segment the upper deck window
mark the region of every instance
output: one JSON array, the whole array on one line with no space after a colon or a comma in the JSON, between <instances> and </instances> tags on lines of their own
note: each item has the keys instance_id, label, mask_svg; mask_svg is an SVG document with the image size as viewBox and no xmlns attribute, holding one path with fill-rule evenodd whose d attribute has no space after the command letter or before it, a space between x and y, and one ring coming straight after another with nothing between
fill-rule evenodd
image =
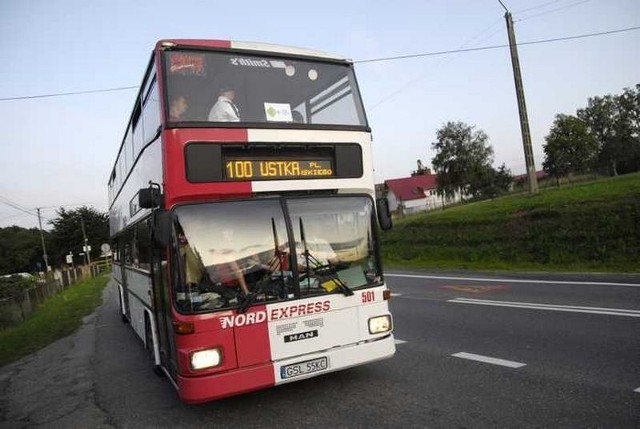
<instances>
[{"instance_id":1,"label":"upper deck window","mask_svg":"<svg viewBox=\"0 0 640 429\"><path fill-rule=\"evenodd\" d=\"M216 124L225 123L235 123L239 126L250 124L297 124L367 126L359 92L355 80L352 67L346 63L312 61L294 58L248 55L242 53L210 52L187 50L173 50L165 53L165 67L168 102L167 120L177 125L181 122L196 122Z\"/></svg>"}]
</instances>

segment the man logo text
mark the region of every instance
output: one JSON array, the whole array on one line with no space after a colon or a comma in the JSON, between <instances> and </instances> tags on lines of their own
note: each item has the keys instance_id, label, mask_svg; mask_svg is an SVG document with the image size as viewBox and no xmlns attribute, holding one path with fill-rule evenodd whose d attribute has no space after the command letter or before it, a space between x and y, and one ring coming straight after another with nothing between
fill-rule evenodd
<instances>
[{"instance_id":1,"label":"man logo text","mask_svg":"<svg viewBox=\"0 0 640 429\"><path fill-rule=\"evenodd\" d=\"M288 335L284 337L284 342L287 343L317 337L318 333L317 329L312 331L304 332L303 333L299 333Z\"/></svg>"}]
</instances>

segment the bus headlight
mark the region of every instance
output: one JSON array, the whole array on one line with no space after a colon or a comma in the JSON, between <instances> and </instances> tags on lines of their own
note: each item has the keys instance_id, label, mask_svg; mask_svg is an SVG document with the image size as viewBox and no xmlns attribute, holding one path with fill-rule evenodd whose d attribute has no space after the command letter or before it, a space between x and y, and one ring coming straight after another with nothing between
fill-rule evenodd
<instances>
[{"instance_id":1,"label":"bus headlight","mask_svg":"<svg viewBox=\"0 0 640 429\"><path fill-rule=\"evenodd\" d=\"M190 364L193 370L199 370L214 367L220 365L222 361L222 353L220 349L216 348L214 349L210 349L198 351L191 354Z\"/></svg>"},{"instance_id":2,"label":"bus headlight","mask_svg":"<svg viewBox=\"0 0 640 429\"><path fill-rule=\"evenodd\" d=\"M379 316L368 319L368 327L370 334L377 334L387 332L392 329L391 315L385 315L383 316Z\"/></svg>"}]
</instances>

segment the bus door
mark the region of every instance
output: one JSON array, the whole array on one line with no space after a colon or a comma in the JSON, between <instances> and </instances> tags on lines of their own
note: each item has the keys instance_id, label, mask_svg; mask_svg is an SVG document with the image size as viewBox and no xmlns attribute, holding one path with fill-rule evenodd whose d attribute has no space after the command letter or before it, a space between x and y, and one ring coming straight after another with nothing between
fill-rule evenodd
<instances>
[{"instance_id":1,"label":"bus door","mask_svg":"<svg viewBox=\"0 0 640 429\"><path fill-rule=\"evenodd\" d=\"M172 377L175 377L177 370L175 344L172 331L171 303L169 293L167 256L166 248L154 248L152 260L153 305L158 335L161 364L168 370Z\"/></svg>"}]
</instances>

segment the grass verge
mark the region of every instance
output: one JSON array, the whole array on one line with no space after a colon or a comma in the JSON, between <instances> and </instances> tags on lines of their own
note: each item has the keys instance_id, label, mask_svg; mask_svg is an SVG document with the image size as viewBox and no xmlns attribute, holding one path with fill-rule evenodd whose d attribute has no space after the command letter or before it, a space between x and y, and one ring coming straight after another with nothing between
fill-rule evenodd
<instances>
[{"instance_id":1,"label":"grass verge","mask_svg":"<svg viewBox=\"0 0 640 429\"><path fill-rule=\"evenodd\" d=\"M59 339L71 334L81 326L83 317L92 313L101 302L103 290L110 278L107 274L99 277L82 281L75 284L49 299L23 322L19 325L0 331L0 366L13 362L46 346Z\"/></svg>"},{"instance_id":2,"label":"grass verge","mask_svg":"<svg viewBox=\"0 0 640 429\"><path fill-rule=\"evenodd\" d=\"M381 242L386 267L441 269L464 269L500 271L559 271L640 272L640 173L622 176L541 191L538 195L510 195L491 201L476 202L410 216L398 221L393 230L383 233Z\"/></svg>"}]
</instances>

